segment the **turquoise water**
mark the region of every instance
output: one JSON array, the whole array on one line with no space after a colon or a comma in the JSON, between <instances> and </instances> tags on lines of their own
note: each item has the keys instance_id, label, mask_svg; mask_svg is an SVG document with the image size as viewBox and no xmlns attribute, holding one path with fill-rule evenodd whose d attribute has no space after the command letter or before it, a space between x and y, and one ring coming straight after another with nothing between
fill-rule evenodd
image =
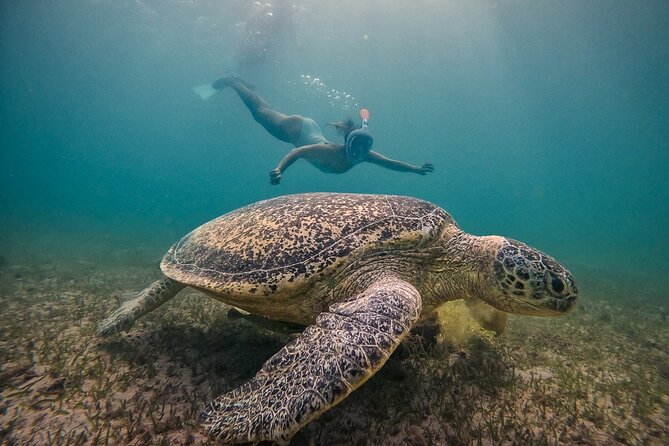
<instances>
[{"instance_id":1,"label":"turquoise water","mask_svg":"<svg viewBox=\"0 0 669 446\"><path fill-rule=\"evenodd\" d=\"M286 33L278 33L266 59L252 66L235 67L234 55L254 6L244 1L88 1L50 2L26 0L0 5L0 147L0 253L9 263L46 254L64 261L89 255L108 256L113 246L119 260L131 262L134 247L142 245L157 259L177 238L211 218L254 201L288 193L326 191L404 194L428 199L447 209L468 233L506 235L539 247L577 271L599 269L665 286L669 264L669 5L666 1L433 1L391 2L379 0L299 1L293 17L297 46ZM341 141L326 123L357 114L358 107L368 107L377 151L416 164L431 160L437 169L429 177L391 172L365 163L342 175L325 175L301 160L287 171L280 186L270 186L268 174L291 147L272 138L254 122L237 96L227 90L204 102L191 89L233 71L254 84L257 92L283 113L310 115L322 126L328 139ZM331 90L352 96L347 100L327 97Z\"/></svg>"}]
</instances>

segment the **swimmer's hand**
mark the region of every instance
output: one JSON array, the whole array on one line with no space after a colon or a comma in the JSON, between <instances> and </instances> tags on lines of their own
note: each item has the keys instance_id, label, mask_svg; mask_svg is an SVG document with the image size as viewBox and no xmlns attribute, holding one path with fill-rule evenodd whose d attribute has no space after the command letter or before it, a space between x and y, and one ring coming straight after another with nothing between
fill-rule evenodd
<instances>
[{"instance_id":1,"label":"swimmer's hand","mask_svg":"<svg viewBox=\"0 0 669 446\"><path fill-rule=\"evenodd\" d=\"M415 172L421 175L425 175L434 171L434 166L431 162L426 162L421 167L417 168L419 169Z\"/></svg>"},{"instance_id":2,"label":"swimmer's hand","mask_svg":"<svg viewBox=\"0 0 669 446\"><path fill-rule=\"evenodd\" d=\"M278 185L280 183L282 175L280 169L274 169L269 173L270 179L270 184L274 185Z\"/></svg>"}]
</instances>

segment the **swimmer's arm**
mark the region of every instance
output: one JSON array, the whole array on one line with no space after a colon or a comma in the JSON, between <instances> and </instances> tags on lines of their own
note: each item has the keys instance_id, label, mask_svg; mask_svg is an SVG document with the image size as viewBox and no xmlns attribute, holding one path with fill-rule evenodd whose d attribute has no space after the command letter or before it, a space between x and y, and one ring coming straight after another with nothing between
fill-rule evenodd
<instances>
[{"instance_id":1,"label":"swimmer's arm","mask_svg":"<svg viewBox=\"0 0 669 446\"><path fill-rule=\"evenodd\" d=\"M318 154L324 150L322 144L317 144L315 145L309 145L296 148L292 150L282 158L276 168L270 172L270 184L279 184L283 172L299 158L306 158L318 156Z\"/></svg>"},{"instance_id":2,"label":"swimmer's arm","mask_svg":"<svg viewBox=\"0 0 669 446\"><path fill-rule=\"evenodd\" d=\"M388 158L375 151L370 151L367 156L367 161L392 170L403 172L410 172L425 175L430 172L434 172L434 165L426 161L422 166L417 166L397 160Z\"/></svg>"}]
</instances>

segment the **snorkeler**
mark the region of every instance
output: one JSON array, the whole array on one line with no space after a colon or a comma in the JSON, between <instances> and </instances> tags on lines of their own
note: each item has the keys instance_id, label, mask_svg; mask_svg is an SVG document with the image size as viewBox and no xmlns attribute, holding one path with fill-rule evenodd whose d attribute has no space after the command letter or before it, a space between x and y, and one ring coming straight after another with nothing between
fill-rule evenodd
<instances>
[{"instance_id":1,"label":"snorkeler","mask_svg":"<svg viewBox=\"0 0 669 446\"><path fill-rule=\"evenodd\" d=\"M368 113L366 109L361 110L362 126L356 126L351 119L332 124L345 139L345 144L339 144L327 141L318 125L312 118L296 115L287 116L273 109L243 81L237 77L226 77L216 81L209 87L216 92L228 87L233 88L237 93L251 113L256 122L262 125L271 135L280 140L292 144L295 148L282 158L276 168L270 172L270 184L278 185L286 169L298 159L303 158L324 173L344 173L360 162L369 162L395 171L416 173L422 175L433 172L434 168L428 161L421 166L412 165L401 161L390 159L375 151L371 150L374 138L367 128Z\"/></svg>"}]
</instances>

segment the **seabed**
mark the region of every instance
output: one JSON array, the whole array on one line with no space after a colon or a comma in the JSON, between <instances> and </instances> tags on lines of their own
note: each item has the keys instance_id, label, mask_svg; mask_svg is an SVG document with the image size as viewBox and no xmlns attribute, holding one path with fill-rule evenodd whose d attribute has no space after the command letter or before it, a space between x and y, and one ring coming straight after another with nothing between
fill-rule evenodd
<instances>
[{"instance_id":1,"label":"seabed","mask_svg":"<svg viewBox=\"0 0 669 446\"><path fill-rule=\"evenodd\" d=\"M291 443L297 445L566 445L669 444L669 311L666 298L615 286L612 278L574 271L581 284L581 299L573 313L563 318L510 317L507 333L497 338L475 326L460 303L449 304L441 313L444 335L434 343L412 334L378 374L339 405L302 429ZM127 290L138 289L160 276L154 261L151 267L63 260L45 262L3 263L0 272L0 445L212 445L198 426L197 415L212 398L245 382L260 368L264 361L289 340L290 334L273 332L238 318L227 318L227 306L190 289L139 321L129 334L99 340L94 334L98 324L125 297Z\"/></svg>"}]
</instances>

